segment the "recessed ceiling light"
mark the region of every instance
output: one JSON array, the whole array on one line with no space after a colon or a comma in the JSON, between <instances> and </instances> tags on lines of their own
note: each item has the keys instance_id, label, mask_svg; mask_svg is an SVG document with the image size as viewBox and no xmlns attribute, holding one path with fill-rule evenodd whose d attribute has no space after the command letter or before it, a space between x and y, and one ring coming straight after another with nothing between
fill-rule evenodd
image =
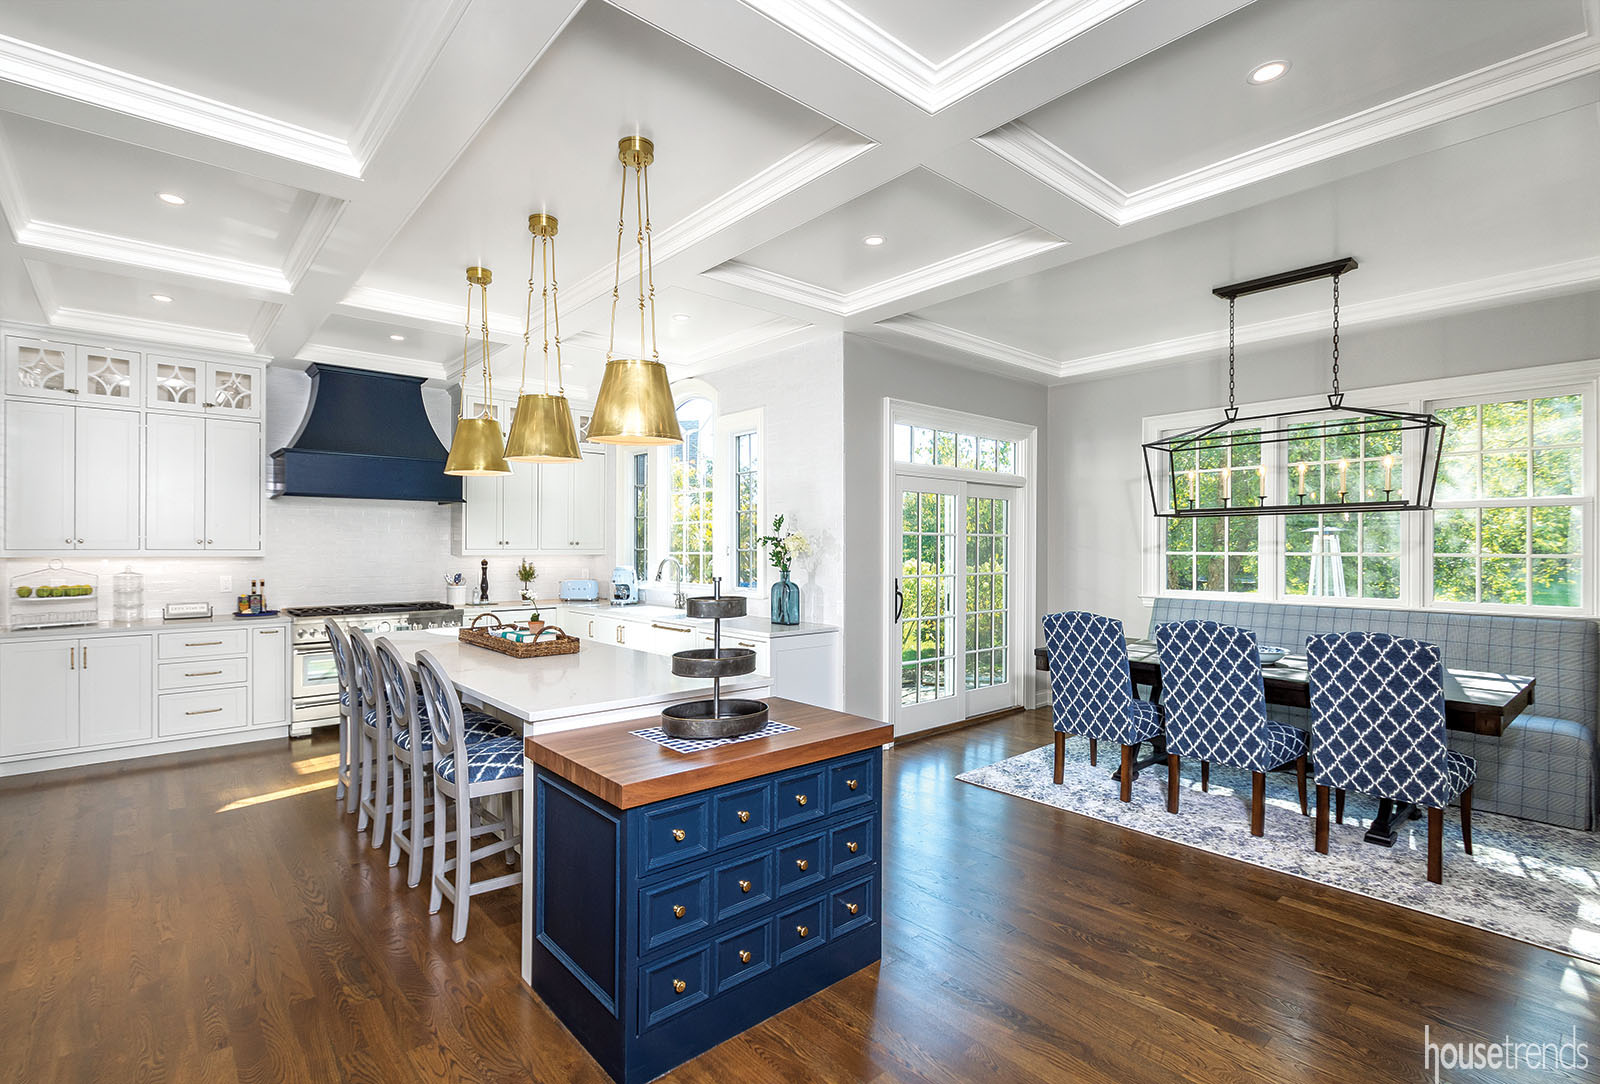
<instances>
[{"instance_id":1,"label":"recessed ceiling light","mask_svg":"<svg viewBox=\"0 0 1600 1084\"><path fill-rule=\"evenodd\" d=\"M170 205L179 206L186 204L186 199L180 195L169 192L162 192L157 194L160 200Z\"/></svg>"},{"instance_id":2,"label":"recessed ceiling light","mask_svg":"<svg viewBox=\"0 0 1600 1084\"><path fill-rule=\"evenodd\" d=\"M157 293L150 295L152 300L162 304L171 303L174 299L168 295Z\"/></svg>"},{"instance_id":3,"label":"recessed ceiling light","mask_svg":"<svg viewBox=\"0 0 1600 1084\"><path fill-rule=\"evenodd\" d=\"M405 341L405 336L401 334L391 334L389 337L391 341L397 342L401 342Z\"/></svg>"},{"instance_id":4,"label":"recessed ceiling light","mask_svg":"<svg viewBox=\"0 0 1600 1084\"><path fill-rule=\"evenodd\" d=\"M885 244L885 238L881 235L872 234L863 238L863 243L868 246L875 247Z\"/></svg>"},{"instance_id":5,"label":"recessed ceiling light","mask_svg":"<svg viewBox=\"0 0 1600 1084\"><path fill-rule=\"evenodd\" d=\"M679 322L686 322L691 319L691 315L687 313L683 313L674 313L672 317L673 320Z\"/></svg>"},{"instance_id":6,"label":"recessed ceiling light","mask_svg":"<svg viewBox=\"0 0 1600 1084\"><path fill-rule=\"evenodd\" d=\"M1248 80L1251 84L1260 85L1272 82L1280 78L1288 71L1290 66L1289 62L1281 60L1274 60L1260 65L1249 73Z\"/></svg>"}]
</instances>

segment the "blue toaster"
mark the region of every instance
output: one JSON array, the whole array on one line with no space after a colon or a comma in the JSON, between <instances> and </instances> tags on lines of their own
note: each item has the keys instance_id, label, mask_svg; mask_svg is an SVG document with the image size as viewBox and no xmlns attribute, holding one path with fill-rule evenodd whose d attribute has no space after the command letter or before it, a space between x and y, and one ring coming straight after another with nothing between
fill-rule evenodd
<instances>
[{"instance_id":1,"label":"blue toaster","mask_svg":"<svg viewBox=\"0 0 1600 1084\"><path fill-rule=\"evenodd\" d=\"M560 581L558 594L561 601L599 601L599 584L597 580L591 579L564 579Z\"/></svg>"}]
</instances>

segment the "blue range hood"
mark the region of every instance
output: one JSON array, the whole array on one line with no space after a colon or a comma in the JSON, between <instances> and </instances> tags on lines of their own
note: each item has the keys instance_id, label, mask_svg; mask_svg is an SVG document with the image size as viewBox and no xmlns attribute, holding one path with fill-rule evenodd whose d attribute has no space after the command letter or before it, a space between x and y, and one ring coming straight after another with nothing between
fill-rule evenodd
<instances>
[{"instance_id":1,"label":"blue range hood","mask_svg":"<svg viewBox=\"0 0 1600 1084\"><path fill-rule=\"evenodd\" d=\"M294 496L444 502L462 501L461 479L443 474L448 452L437 438L422 401L423 379L312 363L306 370L313 383L306 416L289 444L273 453L273 496Z\"/></svg>"}]
</instances>

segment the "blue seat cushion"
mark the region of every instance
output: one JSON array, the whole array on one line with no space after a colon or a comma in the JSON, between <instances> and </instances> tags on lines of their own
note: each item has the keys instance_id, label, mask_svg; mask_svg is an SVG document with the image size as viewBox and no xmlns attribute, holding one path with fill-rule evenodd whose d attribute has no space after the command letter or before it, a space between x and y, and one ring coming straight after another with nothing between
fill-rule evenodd
<instances>
[{"instance_id":1,"label":"blue seat cushion","mask_svg":"<svg viewBox=\"0 0 1600 1084\"><path fill-rule=\"evenodd\" d=\"M1309 737L1306 731L1268 719L1265 728L1265 742L1263 748L1263 766L1254 770L1271 770L1307 754L1309 747Z\"/></svg>"},{"instance_id":2,"label":"blue seat cushion","mask_svg":"<svg viewBox=\"0 0 1600 1084\"><path fill-rule=\"evenodd\" d=\"M1449 789L1453 798L1457 796L1473 785L1476 778L1476 763L1474 758L1452 751L1446 751L1446 765Z\"/></svg>"},{"instance_id":3,"label":"blue seat cushion","mask_svg":"<svg viewBox=\"0 0 1600 1084\"><path fill-rule=\"evenodd\" d=\"M350 707L350 695L348 689L341 689L339 696L339 703L345 707Z\"/></svg>"},{"instance_id":4,"label":"blue seat cushion","mask_svg":"<svg viewBox=\"0 0 1600 1084\"><path fill-rule=\"evenodd\" d=\"M1133 698L1128 703L1128 726L1127 735L1129 744L1150 740L1160 735L1162 731L1162 725L1157 706L1149 701ZM1058 717L1053 724L1056 731L1068 732L1066 718Z\"/></svg>"},{"instance_id":5,"label":"blue seat cushion","mask_svg":"<svg viewBox=\"0 0 1600 1084\"><path fill-rule=\"evenodd\" d=\"M466 737L468 745L487 740L517 736L515 729L486 714L466 709L463 714ZM399 749L410 749L410 729L401 729L394 735L394 743ZM421 745L423 749L432 749L434 742L431 727L423 725L421 729Z\"/></svg>"},{"instance_id":6,"label":"blue seat cushion","mask_svg":"<svg viewBox=\"0 0 1600 1084\"><path fill-rule=\"evenodd\" d=\"M521 737L511 736L491 739L469 746L467 753L467 775L469 783L485 783L524 775L524 747ZM457 774L454 754L441 757L435 764L435 770L442 781L455 784Z\"/></svg>"}]
</instances>

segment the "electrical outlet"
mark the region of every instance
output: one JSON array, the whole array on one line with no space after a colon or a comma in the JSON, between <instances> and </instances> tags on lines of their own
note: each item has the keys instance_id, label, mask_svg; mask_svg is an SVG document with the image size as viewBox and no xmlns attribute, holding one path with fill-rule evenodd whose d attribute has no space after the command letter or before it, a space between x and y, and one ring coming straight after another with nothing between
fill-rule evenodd
<instances>
[{"instance_id":1,"label":"electrical outlet","mask_svg":"<svg viewBox=\"0 0 1600 1084\"><path fill-rule=\"evenodd\" d=\"M231 593L234 589L233 576L225 574L219 576L219 591L223 593Z\"/></svg>"}]
</instances>

